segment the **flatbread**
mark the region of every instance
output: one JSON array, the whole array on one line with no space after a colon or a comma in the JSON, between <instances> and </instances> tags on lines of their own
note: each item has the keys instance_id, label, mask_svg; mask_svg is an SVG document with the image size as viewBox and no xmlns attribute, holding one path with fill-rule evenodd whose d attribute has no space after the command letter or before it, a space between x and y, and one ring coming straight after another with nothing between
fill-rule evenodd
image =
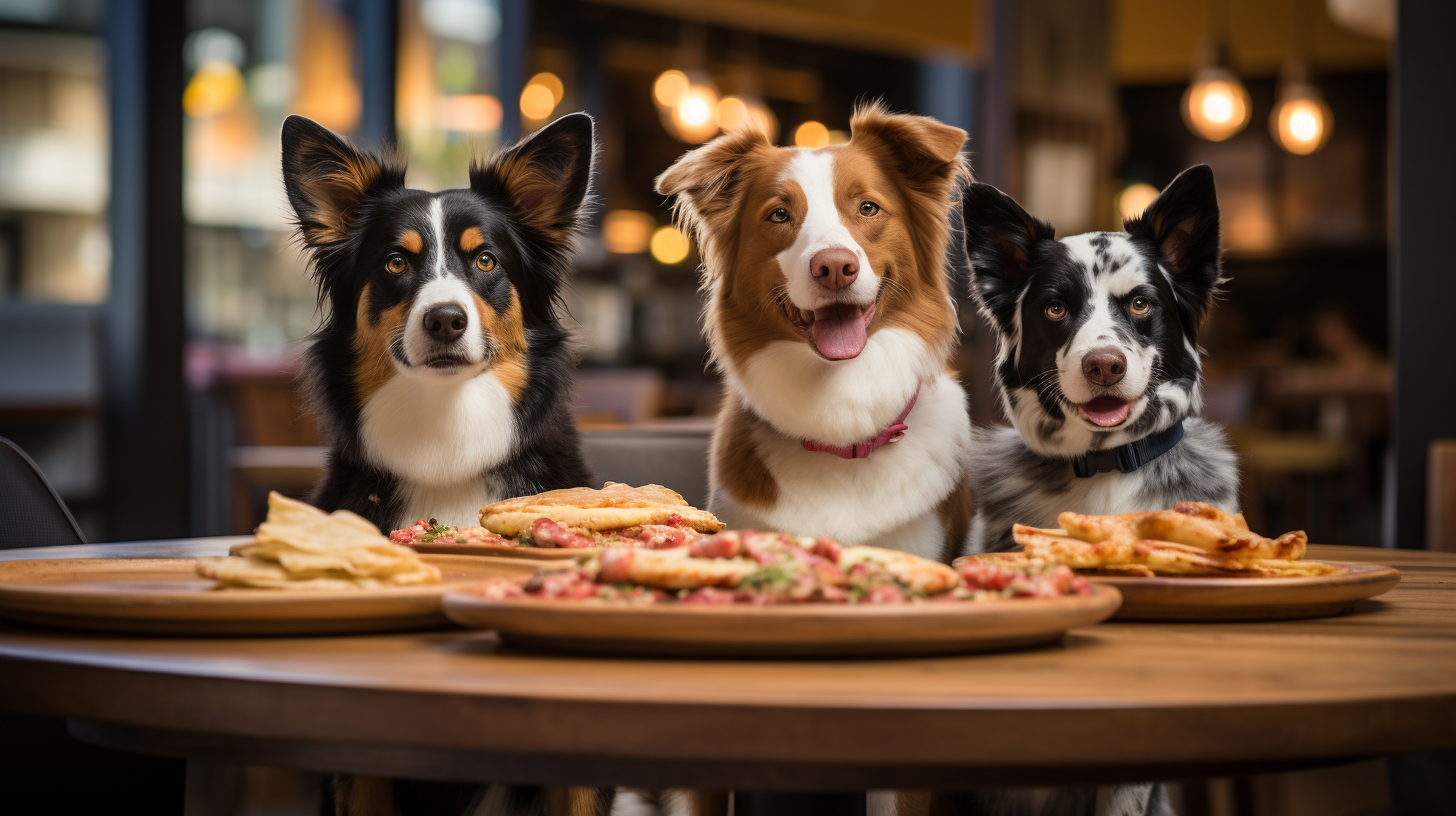
<instances>
[{"instance_id":1,"label":"flatbread","mask_svg":"<svg viewBox=\"0 0 1456 816\"><path fill-rule=\"evenodd\" d=\"M961 578L955 569L942 563L904 552L865 545L845 547L840 555L838 567L847 573L857 563L872 563L882 567L899 582L918 592L933 595L948 591L961 583Z\"/></svg>"},{"instance_id":2,"label":"flatbread","mask_svg":"<svg viewBox=\"0 0 1456 816\"><path fill-rule=\"evenodd\" d=\"M722 529L725 525L710 513L690 506L677 492L656 484L637 487L608 481L602 489L574 488L550 491L532 496L517 497L488 505L480 510L481 525L493 533L513 538L528 530L537 519L548 518L567 527L598 532L665 523L673 516L679 517L684 525L700 532L711 533Z\"/></svg>"},{"instance_id":3,"label":"flatbread","mask_svg":"<svg viewBox=\"0 0 1456 816\"><path fill-rule=\"evenodd\" d=\"M234 556L199 558L195 564L199 574L218 581L220 587L247 587L273 589L342 590L438 583L441 577L438 569L421 561L416 550L390 542L371 522L347 511L326 512L271 491L267 519L259 526L255 540L233 548Z\"/></svg>"}]
</instances>

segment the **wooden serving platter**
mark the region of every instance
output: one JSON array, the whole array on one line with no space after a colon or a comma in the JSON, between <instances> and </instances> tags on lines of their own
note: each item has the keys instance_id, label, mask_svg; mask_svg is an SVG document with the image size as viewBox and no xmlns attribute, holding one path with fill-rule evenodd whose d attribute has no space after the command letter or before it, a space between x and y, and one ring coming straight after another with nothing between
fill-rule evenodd
<instances>
[{"instance_id":1,"label":"wooden serving platter","mask_svg":"<svg viewBox=\"0 0 1456 816\"><path fill-rule=\"evenodd\" d=\"M0 616L27 623L66 628L175 635L307 635L411 630L448 625L439 600L448 590L493 577L532 573L538 565L524 560L457 556L428 556L424 560L442 570L442 583L433 585L345 591L242 589L214 590L215 581L197 576L192 559L55 559L0 562Z\"/></svg>"},{"instance_id":2,"label":"wooden serving platter","mask_svg":"<svg viewBox=\"0 0 1456 816\"><path fill-rule=\"evenodd\" d=\"M1117 587L1124 601L1112 618L1120 620L1202 620L1213 621L1298 619L1340 615L1360 601L1386 593L1400 581L1402 575L1395 567L1359 562L1311 561L1335 566L1336 572L1314 577L1105 576L1088 574L1087 579L1097 585ZM995 553L968 557L996 560L1020 558L1020 553Z\"/></svg>"},{"instance_id":3,"label":"wooden serving platter","mask_svg":"<svg viewBox=\"0 0 1456 816\"><path fill-rule=\"evenodd\" d=\"M1013 599L978 602L935 602L900 605L801 604L773 606L618 605L585 601L514 600L493 602L467 590L449 592L444 599L445 614L454 622L471 627L496 630L507 643L572 652L669 655L799 657L867 657L995 651L1057 643L1068 629L1093 624L1113 614L1121 600L1116 588L1095 585L1093 595L1045 599Z\"/></svg>"}]
</instances>

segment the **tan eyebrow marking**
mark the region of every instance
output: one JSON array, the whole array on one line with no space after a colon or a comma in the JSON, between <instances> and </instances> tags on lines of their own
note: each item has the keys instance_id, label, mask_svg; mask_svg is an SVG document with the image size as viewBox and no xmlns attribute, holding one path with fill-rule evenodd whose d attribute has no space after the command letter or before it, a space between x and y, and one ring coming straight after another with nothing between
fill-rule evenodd
<instances>
[{"instance_id":1,"label":"tan eyebrow marking","mask_svg":"<svg viewBox=\"0 0 1456 816\"><path fill-rule=\"evenodd\" d=\"M472 252L483 244L485 240L480 230L475 227L470 227L463 231L460 238L460 245L463 251L468 253Z\"/></svg>"},{"instance_id":2,"label":"tan eyebrow marking","mask_svg":"<svg viewBox=\"0 0 1456 816\"><path fill-rule=\"evenodd\" d=\"M407 250L415 254L420 254L423 249L423 240L421 235L417 230L409 229L400 234L397 240L398 244Z\"/></svg>"}]
</instances>

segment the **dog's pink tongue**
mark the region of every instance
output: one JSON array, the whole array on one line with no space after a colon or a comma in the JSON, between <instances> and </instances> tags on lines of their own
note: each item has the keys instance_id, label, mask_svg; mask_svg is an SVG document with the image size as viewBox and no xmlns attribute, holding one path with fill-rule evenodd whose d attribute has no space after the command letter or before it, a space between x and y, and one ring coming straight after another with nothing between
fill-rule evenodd
<instances>
[{"instance_id":1,"label":"dog's pink tongue","mask_svg":"<svg viewBox=\"0 0 1456 816\"><path fill-rule=\"evenodd\" d=\"M840 360L858 357L867 343L866 310L856 306L843 304L816 311L812 329L815 347L822 356L832 360Z\"/></svg>"},{"instance_id":2,"label":"dog's pink tongue","mask_svg":"<svg viewBox=\"0 0 1456 816\"><path fill-rule=\"evenodd\" d=\"M1115 426L1126 419L1130 411L1131 403L1114 397L1100 397L1081 405L1081 410L1086 417L1095 424L1106 427Z\"/></svg>"}]
</instances>

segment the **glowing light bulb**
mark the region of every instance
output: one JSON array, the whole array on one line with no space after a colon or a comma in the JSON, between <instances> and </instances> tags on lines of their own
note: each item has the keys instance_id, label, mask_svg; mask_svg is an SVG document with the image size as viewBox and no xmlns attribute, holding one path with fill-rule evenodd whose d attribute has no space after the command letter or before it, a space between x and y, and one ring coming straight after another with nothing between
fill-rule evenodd
<instances>
[{"instance_id":1,"label":"glowing light bulb","mask_svg":"<svg viewBox=\"0 0 1456 816\"><path fill-rule=\"evenodd\" d=\"M1182 109L1185 124L1198 136L1211 141L1223 141L1243 130L1250 117L1250 102L1247 90L1234 74L1226 69L1215 67L1199 71L1184 95Z\"/></svg>"},{"instance_id":2,"label":"glowing light bulb","mask_svg":"<svg viewBox=\"0 0 1456 816\"><path fill-rule=\"evenodd\" d=\"M686 259L690 250L690 244L685 235L672 226L663 226L656 229L652 234L649 246L650 253L654 259L663 264L671 265L679 263Z\"/></svg>"},{"instance_id":3,"label":"glowing light bulb","mask_svg":"<svg viewBox=\"0 0 1456 816\"><path fill-rule=\"evenodd\" d=\"M679 103L677 109L678 116L684 124L694 128L699 127L708 122L713 113L706 100L699 96L689 96Z\"/></svg>"},{"instance_id":4,"label":"glowing light bulb","mask_svg":"<svg viewBox=\"0 0 1456 816\"><path fill-rule=\"evenodd\" d=\"M1203 98L1202 109L1205 118L1214 123L1222 125L1226 124L1233 118L1235 111L1234 100L1225 87L1214 87Z\"/></svg>"},{"instance_id":5,"label":"glowing light bulb","mask_svg":"<svg viewBox=\"0 0 1456 816\"><path fill-rule=\"evenodd\" d=\"M701 143L713 137L718 131L717 111L719 104L718 92L710 85L694 83L670 111L662 116L668 129L676 138L689 143Z\"/></svg>"},{"instance_id":6,"label":"glowing light bulb","mask_svg":"<svg viewBox=\"0 0 1456 816\"><path fill-rule=\"evenodd\" d=\"M1306 82L1292 82L1285 86L1271 116L1270 123L1271 134L1286 151L1298 155L1309 155L1319 151L1328 142L1333 126L1333 117L1318 88Z\"/></svg>"}]
</instances>

